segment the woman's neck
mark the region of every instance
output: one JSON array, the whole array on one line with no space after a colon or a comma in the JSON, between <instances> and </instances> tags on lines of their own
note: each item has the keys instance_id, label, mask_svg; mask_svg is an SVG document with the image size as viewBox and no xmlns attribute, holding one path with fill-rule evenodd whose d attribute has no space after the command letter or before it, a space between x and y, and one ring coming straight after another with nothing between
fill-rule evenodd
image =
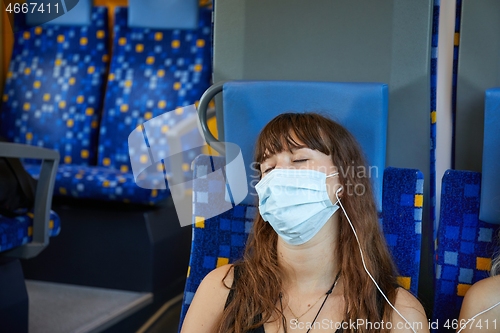
<instances>
[{"instance_id":1,"label":"woman's neck","mask_svg":"<svg viewBox=\"0 0 500 333\"><path fill-rule=\"evenodd\" d=\"M300 293L306 293L327 290L331 287L333 281L339 270L338 261L335 254L335 249L338 236L338 213L333 215L330 219L316 235L311 240L304 244L298 246L285 243L282 239L278 240L277 250L279 263L285 272L284 288L295 290Z\"/></svg>"}]
</instances>

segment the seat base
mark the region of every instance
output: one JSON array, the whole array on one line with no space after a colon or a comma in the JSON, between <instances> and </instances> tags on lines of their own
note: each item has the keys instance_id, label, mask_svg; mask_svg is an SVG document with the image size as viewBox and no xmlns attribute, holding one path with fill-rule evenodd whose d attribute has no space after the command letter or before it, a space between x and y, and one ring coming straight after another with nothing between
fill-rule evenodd
<instances>
[{"instance_id":1,"label":"seat base","mask_svg":"<svg viewBox=\"0 0 500 333\"><path fill-rule=\"evenodd\" d=\"M0 257L0 320L2 332L11 332L28 333L28 297L23 274L19 260L5 257Z\"/></svg>"},{"instance_id":2,"label":"seat base","mask_svg":"<svg viewBox=\"0 0 500 333\"><path fill-rule=\"evenodd\" d=\"M37 257L22 263L26 278L35 280L141 292L159 293L172 297L182 292L186 278L191 242L191 228L187 227L181 228L171 198L156 207L135 206L130 204L102 202L58 198L54 201L53 208L60 215L62 226L61 234L51 240L51 245Z\"/></svg>"}]
</instances>

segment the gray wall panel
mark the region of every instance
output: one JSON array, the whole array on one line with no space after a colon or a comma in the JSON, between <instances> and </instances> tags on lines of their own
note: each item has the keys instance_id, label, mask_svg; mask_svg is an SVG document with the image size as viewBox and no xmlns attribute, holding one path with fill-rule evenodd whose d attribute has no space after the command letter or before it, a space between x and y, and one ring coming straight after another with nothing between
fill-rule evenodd
<instances>
[{"instance_id":1,"label":"gray wall panel","mask_svg":"<svg viewBox=\"0 0 500 333\"><path fill-rule=\"evenodd\" d=\"M484 121L484 96L487 89L500 86L500 40L497 35L500 30L500 0L463 0L460 34L458 75L457 80L457 99L455 145L455 169L481 171L482 163L482 156Z\"/></svg>"},{"instance_id":2,"label":"gray wall panel","mask_svg":"<svg viewBox=\"0 0 500 333\"><path fill-rule=\"evenodd\" d=\"M310 2L299 0L249 0L245 1L217 0L215 8L214 62L214 82L233 79L254 79L385 82L389 84L389 124L387 166L418 168L428 175L429 165L429 146L430 78L429 73L430 51L430 36L432 1L413 1L409 0L389 1L362 0L355 3L338 0L317 0ZM218 115L223 114L219 102ZM219 125L219 134L223 130Z\"/></svg>"}]
</instances>

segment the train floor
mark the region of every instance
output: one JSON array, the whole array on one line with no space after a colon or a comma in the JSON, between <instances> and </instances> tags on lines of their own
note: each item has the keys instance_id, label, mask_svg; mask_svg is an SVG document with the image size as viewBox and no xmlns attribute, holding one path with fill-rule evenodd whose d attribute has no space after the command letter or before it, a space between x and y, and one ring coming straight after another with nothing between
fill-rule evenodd
<instances>
[{"instance_id":1,"label":"train floor","mask_svg":"<svg viewBox=\"0 0 500 333\"><path fill-rule=\"evenodd\" d=\"M31 280L27 280L26 285L29 297L29 333L65 333L72 332L76 333L99 332L104 332L118 322L143 308L152 302L152 294L69 285ZM177 332L178 327L182 295L179 296L167 303L148 320L144 324L138 332L149 333L161 332L166 333Z\"/></svg>"}]
</instances>

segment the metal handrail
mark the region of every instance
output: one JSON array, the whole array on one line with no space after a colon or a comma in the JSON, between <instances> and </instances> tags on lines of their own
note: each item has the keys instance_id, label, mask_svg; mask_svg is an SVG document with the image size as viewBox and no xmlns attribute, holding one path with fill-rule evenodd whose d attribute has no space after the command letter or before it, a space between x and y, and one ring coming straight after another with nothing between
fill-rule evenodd
<instances>
[{"instance_id":1,"label":"metal handrail","mask_svg":"<svg viewBox=\"0 0 500 333\"><path fill-rule=\"evenodd\" d=\"M222 92L224 82L220 82L213 85L206 90L200 99L198 110L198 115L200 120L200 124L206 141L208 145L214 149L223 156L226 150L224 143L215 138L211 132L208 126L209 110L209 103L218 93Z\"/></svg>"}]
</instances>

